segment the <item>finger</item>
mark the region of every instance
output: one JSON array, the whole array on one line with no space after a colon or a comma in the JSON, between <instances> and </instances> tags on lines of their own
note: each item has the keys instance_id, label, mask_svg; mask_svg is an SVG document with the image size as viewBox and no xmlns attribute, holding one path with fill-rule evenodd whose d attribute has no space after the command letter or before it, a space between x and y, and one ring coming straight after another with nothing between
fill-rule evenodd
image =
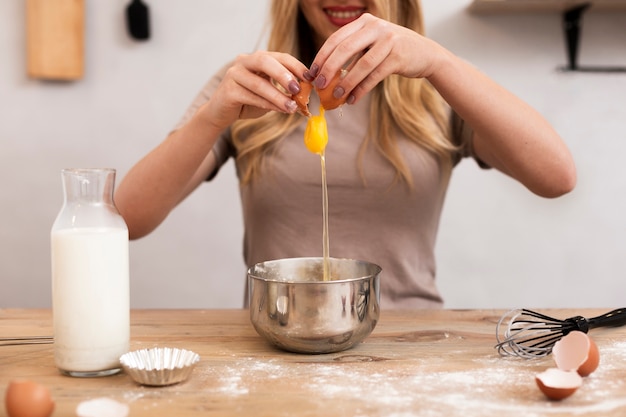
<instances>
[{"instance_id":1,"label":"finger","mask_svg":"<svg viewBox=\"0 0 626 417\"><path fill-rule=\"evenodd\" d=\"M351 60L349 62L345 67L346 71L350 71L356 64L361 57L366 54L369 49L369 48L360 52L353 56Z\"/></svg>"},{"instance_id":2,"label":"finger","mask_svg":"<svg viewBox=\"0 0 626 417\"><path fill-rule=\"evenodd\" d=\"M338 65L331 65L334 63L328 61L331 56L335 51L337 47L363 28L366 17L363 15L358 19L342 27L333 33L324 43L317 53L311 66L311 69L308 73L313 79L319 75L319 69L332 66L330 73L336 73L347 60L345 60ZM349 56L353 55L359 50L357 49L351 54Z\"/></svg>"},{"instance_id":3,"label":"finger","mask_svg":"<svg viewBox=\"0 0 626 417\"><path fill-rule=\"evenodd\" d=\"M291 55L290 54L280 53L277 58L281 63L283 65L287 68L296 79L301 80L303 79L303 74L308 68L300 61Z\"/></svg>"},{"instance_id":4,"label":"finger","mask_svg":"<svg viewBox=\"0 0 626 417\"><path fill-rule=\"evenodd\" d=\"M259 74L251 72L244 68L236 68L232 70L232 80L236 85L233 92L236 96L235 100L241 103L261 108L267 110L275 110L289 113L293 113L297 107L295 101L277 89L271 82L265 74Z\"/></svg>"},{"instance_id":5,"label":"finger","mask_svg":"<svg viewBox=\"0 0 626 417\"><path fill-rule=\"evenodd\" d=\"M316 78L315 83L318 88L325 88L332 77L339 69L351 64L366 51L373 46L381 32L385 30L385 26L377 19L370 15L366 14L355 21L341 28L330 37L322 47L316 56L310 70L309 75L315 74Z\"/></svg>"},{"instance_id":6,"label":"finger","mask_svg":"<svg viewBox=\"0 0 626 417\"><path fill-rule=\"evenodd\" d=\"M300 91L299 82L299 77L293 74L303 74L307 67L290 54L280 53L259 52L250 56L249 62L246 65L253 71L260 74L264 74L268 78L274 82L284 93L289 95L296 94Z\"/></svg>"},{"instance_id":7,"label":"finger","mask_svg":"<svg viewBox=\"0 0 626 417\"><path fill-rule=\"evenodd\" d=\"M237 119L244 118L257 117L272 110L284 111L282 109L278 109L271 103L241 85L231 78L225 78L218 89L212 97L209 103L219 103L212 106L212 116L215 120L224 121L223 125L229 125Z\"/></svg>"},{"instance_id":8,"label":"finger","mask_svg":"<svg viewBox=\"0 0 626 417\"><path fill-rule=\"evenodd\" d=\"M335 48L335 49L320 68L319 73L314 82L317 88L323 89L339 70L346 67L353 67L366 50L372 45L370 39L364 36L358 36L358 34L353 37L346 40Z\"/></svg>"},{"instance_id":9,"label":"finger","mask_svg":"<svg viewBox=\"0 0 626 417\"><path fill-rule=\"evenodd\" d=\"M333 94L336 98L340 98L346 95L353 95L356 100L375 87L380 82L391 73L391 65L389 65L387 60L391 53L391 48L384 44L378 44L364 54L352 64L350 70L337 86Z\"/></svg>"},{"instance_id":10,"label":"finger","mask_svg":"<svg viewBox=\"0 0 626 417\"><path fill-rule=\"evenodd\" d=\"M350 105L354 104L360 100L364 96L376 87L380 82L384 80L385 76L379 75L387 72L381 68L377 68L371 73L357 85L348 93L345 101Z\"/></svg>"},{"instance_id":11,"label":"finger","mask_svg":"<svg viewBox=\"0 0 626 417\"><path fill-rule=\"evenodd\" d=\"M283 112L292 113L297 109L297 104L291 97L291 95L287 95L278 89L268 80L263 77L258 76L253 78L247 77L241 81L241 86L251 94L246 96L248 101L244 103L270 110L274 110Z\"/></svg>"}]
</instances>

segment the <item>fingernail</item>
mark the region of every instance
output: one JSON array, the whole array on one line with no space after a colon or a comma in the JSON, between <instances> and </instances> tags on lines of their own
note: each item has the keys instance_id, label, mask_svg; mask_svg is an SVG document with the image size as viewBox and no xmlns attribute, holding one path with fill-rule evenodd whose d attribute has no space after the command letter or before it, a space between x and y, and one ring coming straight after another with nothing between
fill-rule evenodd
<instances>
[{"instance_id":1,"label":"fingernail","mask_svg":"<svg viewBox=\"0 0 626 417\"><path fill-rule=\"evenodd\" d=\"M354 103L356 99L354 95L350 94L347 99L346 102L350 105Z\"/></svg>"},{"instance_id":2,"label":"fingernail","mask_svg":"<svg viewBox=\"0 0 626 417\"><path fill-rule=\"evenodd\" d=\"M311 77L315 78L318 74L319 70L319 66L317 64L313 64L310 69L309 72L311 76Z\"/></svg>"},{"instance_id":3,"label":"fingernail","mask_svg":"<svg viewBox=\"0 0 626 417\"><path fill-rule=\"evenodd\" d=\"M288 87L289 91L293 94L298 94L300 91L300 86L298 82L294 80L293 80L289 82Z\"/></svg>"},{"instance_id":4,"label":"fingernail","mask_svg":"<svg viewBox=\"0 0 626 417\"><path fill-rule=\"evenodd\" d=\"M294 113L297 109L297 103L293 100L288 100L286 103L286 108L289 113Z\"/></svg>"},{"instance_id":5,"label":"fingernail","mask_svg":"<svg viewBox=\"0 0 626 417\"><path fill-rule=\"evenodd\" d=\"M326 79L325 79L324 75L318 75L320 76L316 78L315 82L314 82L316 87L320 89L323 89L326 83Z\"/></svg>"},{"instance_id":6,"label":"fingernail","mask_svg":"<svg viewBox=\"0 0 626 417\"><path fill-rule=\"evenodd\" d=\"M333 97L337 99L341 98L344 95L345 91L342 87L338 86L333 90Z\"/></svg>"},{"instance_id":7,"label":"fingernail","mask_svg":"<svg viewBox=\"0 0 626 417\"><path fill-rule=\"evenodd\" d=\"M306 81L311 82L313 81L315 77L313 76L309 70L307 70L303 73L303 77Z\"/></svg>"}]
</instances>

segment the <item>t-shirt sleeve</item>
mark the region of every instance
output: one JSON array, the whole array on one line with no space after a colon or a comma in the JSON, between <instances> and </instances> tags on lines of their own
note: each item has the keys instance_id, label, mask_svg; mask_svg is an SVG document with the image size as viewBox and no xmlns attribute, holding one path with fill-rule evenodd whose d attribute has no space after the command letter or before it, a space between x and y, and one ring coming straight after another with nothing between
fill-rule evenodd
<instances>
[{"instance_id":1,"label":"t-shirt sleeve","mask_svg":"<svg viewBox=\"0 0 626 417\"><path fill-rule=\"evenodd\" d=\"M451 110L451 130L453 143L459 148L453 159L454 165L458 164L462 158L470 157L474 159L481 168L486 169L492 168L477 157L474 151L473 144L473 128L463 120L455 111Z\"/></svg>"},{"instance_id":2,"label":"t-shirt sleeve","mask_svg":"<svg viewBox=\"0 0 626 417\"><path fill-rule=\"evenodd\" d=\"M172 130L176 130L188 123L201 106L207 102L215 91L222 80L226 72L230 65L230 63L219 70L203 87L186 110L181 118ZM207 179L208 181L214 178L222 166L227 162L230 157L235 155L230 133L230 129L225 129L220 135L211 152L213 152L215 165L213 166Z\"/></svg>"}]
</instances>

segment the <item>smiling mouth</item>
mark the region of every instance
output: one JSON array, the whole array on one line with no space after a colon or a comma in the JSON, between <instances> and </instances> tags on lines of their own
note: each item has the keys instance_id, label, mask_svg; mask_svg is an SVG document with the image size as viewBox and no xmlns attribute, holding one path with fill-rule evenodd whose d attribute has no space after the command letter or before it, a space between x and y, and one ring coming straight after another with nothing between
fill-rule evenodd
<instances>
[{"instance_id":1,"label":"smiling mouth","mask_svg":"<svg viewBox=\"0 0 626 417\"><path fill-rule=\"evenodd\" d=\"M340 26L344 25L350 22L355 20L363 14L365 13L366 9L362 8L354 9L332 9L328 8L323 10L327 15L331 21L333 23Z\"/></svg>"}]
</instances>

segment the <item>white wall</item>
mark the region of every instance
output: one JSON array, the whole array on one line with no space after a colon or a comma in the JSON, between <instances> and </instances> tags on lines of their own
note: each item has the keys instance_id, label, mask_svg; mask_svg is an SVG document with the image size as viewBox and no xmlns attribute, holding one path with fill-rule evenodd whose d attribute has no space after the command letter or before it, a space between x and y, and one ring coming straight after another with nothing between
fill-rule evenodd
<instances>
[{"instance_id":1,"label":"white wall","mask_svg":"<svg viewBox=\"0 0 626 417\"><path fill-rule=\"evenodd\" d=\"M495 306L499 307L526 306L534 307L621 306L626 302L626 219L626 167L621 156L626 149L626 73L612 74L564 73L556 69L566 63L565 44L561 30L561 17L557 14L514 16L472 16L461 10L461 1L443 1L436 6L434 1L426 1L429 35L467 59L534 106L548 118L570 146L577 164L579 179L577 187L570 195L557 200L540 199L506 177L477 169L472 161L466 160L454 173L443 217L438 249L440 287L446 296L450 307ZM626 66L626 14L604 14L590 12L584 18L579 64Z\"/></svg>"},{"instance_id":2,"label":"white wall","mask_svg":"<svg viewBox=\"0 0 626 417\"><path fill-rule=\"evenodd\" d=\"M472 16L464 10L470 0L424 0L429 35L480 68L539 109L552 122L571 147L579 167L579 185L572 194L557 200L542 200L496 172L479 170L472 161L465 161L455 170L443 218L438 246L439 282L449 307L501 307L622 306L626 287L623 277L626 268L626 171L623 154L626 150L626 74L595 74L561 73L554 69L566 61L558 14L514 16ZM62 203L60 169L66 167L110 166L118 169L118 182L134 162L164 138L205 80L232 56L253 50L261 37L267 1L240 0L225 2L151 0L153 37L146 43L133 42L125 33L123 13L128 1L87 1L86 77L74 83L48 83L28 79L25 74L24 1L0 1L0 173L3 179L0 208L0 307L46 307L50 305L49 229ZM214 182L202 187L184 203L152 235L131 244L132 307L240 307L245 273L241 255L242 229L236 180L231 162ZM580 63L626 65L626 14L589 13L585 19Z\"/></svg>"}]
</instances>

